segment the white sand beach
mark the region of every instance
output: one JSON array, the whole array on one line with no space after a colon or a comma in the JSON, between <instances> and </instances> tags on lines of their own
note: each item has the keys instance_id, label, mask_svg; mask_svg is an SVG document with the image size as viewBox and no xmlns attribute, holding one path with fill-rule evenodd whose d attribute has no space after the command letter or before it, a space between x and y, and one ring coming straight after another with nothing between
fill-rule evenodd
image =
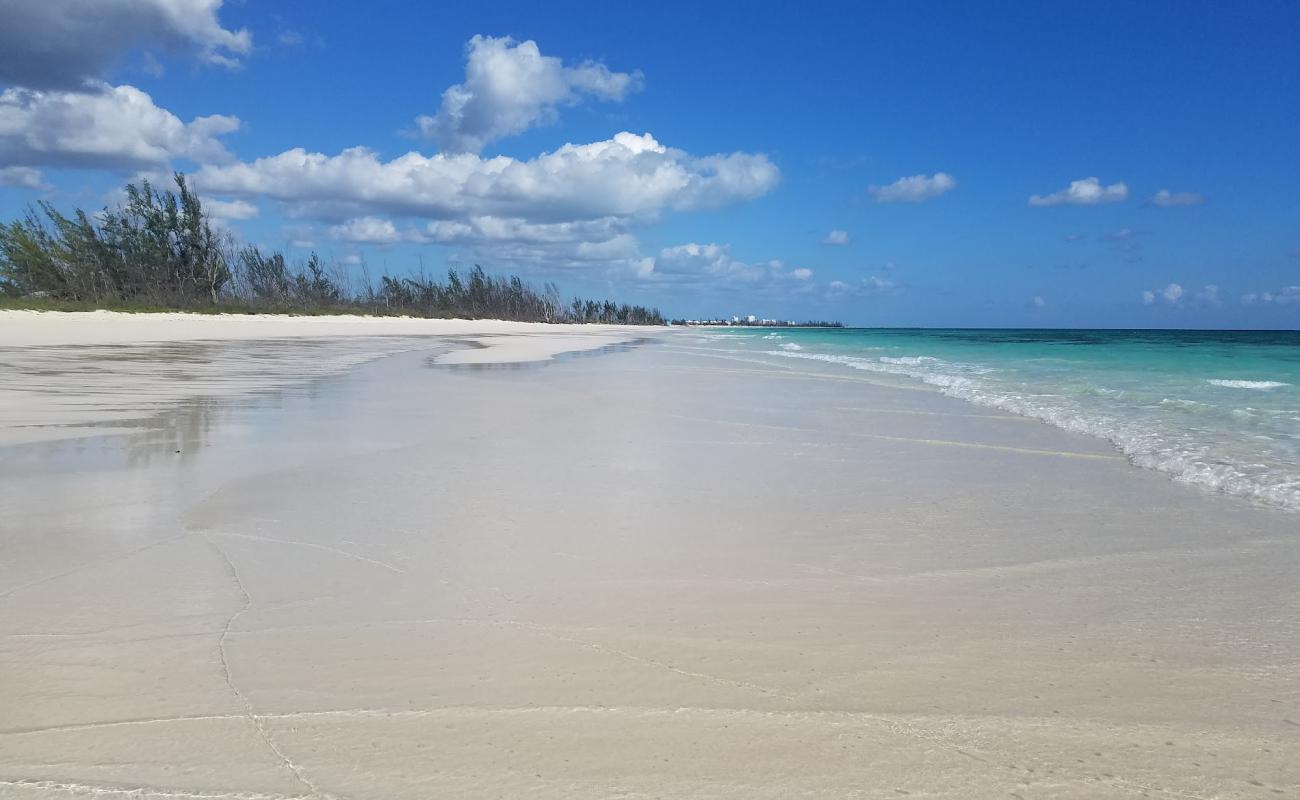
<instances>
[{"instance_id":1,"label":"white sand beach","mask_svg":"<svg viewBox=\"0 0 1300 800\"><path fill-rule=\"evenodd\" d=\"M670 331L425 320L0 313L0 798L651 798L1277 798L1300 794L1300 517L1202 493L1131 465L1106 443L942 396L930 387L811 362L727 356Z\"/></svg>"},{"instance_id":2,"label":"white sand beach","mask_svg":"<svg viewBox=\"0 0 1300 800\"><path fill-rule=\"evenodd\" d=\"M438 320L401 317L246 315L203 315L179 313L132 314L106 311L67 313L0 310L0 351L14 378L0 382L0 445L102 434L107 424L132 425L145 421L179 402L224 397L274 389L336 372L394 353L418 349L440 363L525 363L549 359L562 352L602 347L632 339L640 334L620 326L550 325L482 320Z\"/></svg>"}]
</instances>

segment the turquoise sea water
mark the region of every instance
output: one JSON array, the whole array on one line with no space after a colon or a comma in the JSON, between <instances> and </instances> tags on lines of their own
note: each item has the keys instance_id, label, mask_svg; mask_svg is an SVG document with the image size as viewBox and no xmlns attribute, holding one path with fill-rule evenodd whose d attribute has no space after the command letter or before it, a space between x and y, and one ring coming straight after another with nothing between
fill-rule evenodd
<instances>
[{"instance_id":1,"label":"turquoise sea water","mask_svg":"<svg viewBox=\"0 0 1300 800\"><path fill-rule=\"evenodd\" d=\"M1157 470L1204 489L1300 512L1300 332L1129 331L1097 330L711 329L699 331L716 343L781 358L820 361L852 369L906 376L938 388L949 396L1039 419L1060 428L1108 439L1137 466Z\"/></svg>"}]
</instances>

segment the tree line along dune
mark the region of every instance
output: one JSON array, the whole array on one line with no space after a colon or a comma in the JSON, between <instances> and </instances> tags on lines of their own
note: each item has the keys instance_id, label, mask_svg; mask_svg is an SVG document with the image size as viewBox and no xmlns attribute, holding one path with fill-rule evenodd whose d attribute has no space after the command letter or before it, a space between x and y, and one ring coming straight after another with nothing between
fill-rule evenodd
<instances>
[{"instance_id":1,"label":"tree line along dune","mask_svg":"<svg viewBox=\"0 0 1300 800\"><path fill-rule=\"evenodd\" d=\"M450 269L445 280L421 276L381 276L376 286L366 275L357 289L340 264L326 264L314 251L305 261L292 265L282 253L236 243L232 235L214 228L197 195L181 173L175 173L175 189L159 190L146 181L125 186L126 202L92 216L79 209L70 218L44 201L13 222L0 224L0 306L57 309L183 310L216 312L397 314L439 318L488 318L532 322L661 325L666 321L658 309L593 299L562 300L557 285L547 282L540 289L515 276L488 275L479 265L464 273Z\"/></svg>"}]
</instances>

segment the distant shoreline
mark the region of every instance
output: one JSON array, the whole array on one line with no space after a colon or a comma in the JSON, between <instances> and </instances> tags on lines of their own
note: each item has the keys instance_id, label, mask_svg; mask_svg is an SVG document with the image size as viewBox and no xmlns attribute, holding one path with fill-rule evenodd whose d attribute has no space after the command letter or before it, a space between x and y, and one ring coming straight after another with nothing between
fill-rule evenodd
<instances>
[{"instance_id":1,"label":"distant shoreline","mask_svg":"<svg viewBox=\"0 0 1300 800\"><path fill-rule=\"evenodd\" d=\"M386 336L474 336L497 337L524 333L528 340L589 338L598 343L592 346L641 337L649 330L668 330L655 326L610 325L595 323L551 323L480 319L447 319L394 315L264 313L260 312L222 313L155 310L147 312L126 312L117 310L65 311L0 308L0 347L98 345L183 341Z\"/></svg>"},{"instance_id":2,"label":"distant shoreline","mask_svg":"<svg viewBox=\"0 0 1300 800\"><path fill-rule=\"evenodd\" d=\"M724 322L692 323L675 320L670 323L675 327L696 328L744 328L767 329L846 329L845 324L838 322L775 322L766 324L762 323L728 323Z\"/></svg>"}]
</instances>

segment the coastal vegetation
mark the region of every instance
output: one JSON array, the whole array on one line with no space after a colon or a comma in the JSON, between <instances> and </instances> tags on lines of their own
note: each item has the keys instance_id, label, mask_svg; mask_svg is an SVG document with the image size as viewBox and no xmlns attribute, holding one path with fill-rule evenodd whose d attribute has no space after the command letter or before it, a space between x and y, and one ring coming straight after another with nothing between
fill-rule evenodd
<instances>
[{"instance_id":1,"label":"coastal vegetation","mask_svg":"<svg viewBox=\"0 0 1300 800\"><path fill-rule=\"evenodd\" d=\"M126 185L124 203L91 216L79 209L69 217L44 201L21 219L0 224L0 307L63 310L115 309L141 311L254 312L263 313L408 315L441 318L488 318L530 322L662 325L666 320L656 308L579 298L564 302L556 285L549 282L538 288L515 276L490 275L478 265L464 273L451 269L443 281L425 276L382 276L374 283L363 268L359 277L337 263L327 263L313 252L301 263L291 263L282 253L236 243L233 236L214 225L183 174L175 174L175 189L159 190L147 182Z\"/></svg>"}]
</instances>

